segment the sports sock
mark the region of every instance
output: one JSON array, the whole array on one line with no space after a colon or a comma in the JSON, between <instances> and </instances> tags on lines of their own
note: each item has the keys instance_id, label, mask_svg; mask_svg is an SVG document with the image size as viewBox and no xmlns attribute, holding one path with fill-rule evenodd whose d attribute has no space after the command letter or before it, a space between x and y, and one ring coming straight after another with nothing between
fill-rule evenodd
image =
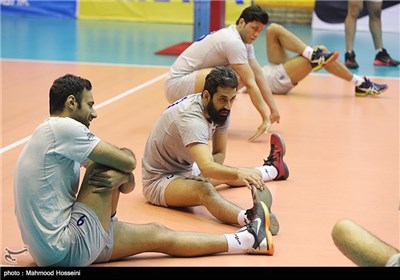
<instances>
[{"instance_id":1,"label":"sports sock","mask_svg":"<svg viewBox=\"0 0 400 280\"><path fill-rule=\"evenodd\" d=\"M192 167L192 175L195 176L200 176L201 174L201 172L196 162L195 161Z\"/></svg>"},{"instance_id":2,"label":"sports sock","mask_svg":"<svg viewBox=\"0 0 400 280\"><path fill-rule=\"evenodd\" d=\"M224 234L227 240L228 244L228 253L236 252L241 251L248 249L252 247L255 241L255 239L253 235L249 232L245 226L238 231L232 234Z\"/></svg>"},{"instance_id":3,"label":"sports sock","mask_svg":"<svg viewBox=\"0 0 400 280\"><path fill-rule=\"evenodd\" d=\"M311 61L313 52L314 50L309 46L307 46L304 50L302 54L302 56L306 58Z\"/></svg>"},{"instance_id":4,"label":"sports sock","mask_svg":"<svg viewBox=\"0 0 400 280\"><path fill-rule=\"evenodd\" d=\"M354 74L353 73L353 78L352 76L351 82L353 82L356 86L360 86L364 81L362 78Z\"/></svg>"},{"instance_id":5,"label":"sports sock","mask_svg":"<svg viewBox=\"0 0 400 280\"><path fill-rule=\"evenodd\" d=\"M270 165L263 165L265 166L257 167L255 168L257 169L261 172L262 178L264 182L268 181L272 181L273 180L277 177L278 173L277 169L274 166Z\"/></svg>"},{"instance_id":6,"label":"sports sock","mask_svg":"<svg viewBox=\"0 0 400 280\"><path fill-rule=\"evenodd\" d=\"M377 54L382 51L384 50L382 48L378 48L377 50L376 48L376 54Z\"/></svg>"},{"instance_id":7,"label":"sports sock","mask_svg":"<svg viewBox=\"0 0 400 280\"><path fill-rule=\"evenodd\" d=\"M246 210L241 210L238 215L238 224L241 226L245 226L245 225L250 223L250 222L246 214Z\"/></svg>"}]
</instances>

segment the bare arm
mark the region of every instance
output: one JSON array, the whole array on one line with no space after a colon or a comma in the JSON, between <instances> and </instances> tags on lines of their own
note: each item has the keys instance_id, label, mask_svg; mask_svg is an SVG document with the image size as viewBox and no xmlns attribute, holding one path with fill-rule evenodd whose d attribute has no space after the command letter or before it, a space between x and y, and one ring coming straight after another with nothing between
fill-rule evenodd
<instances>
[{"instance_id":1,"label":"bare arm","mask_svg":"<svg viewBox=\"0 0 400 280\"><path fill-rule=\"evenodd\" d=\"M261 178L257 173L249 171L248 169L232 167L228 166L215 162L213 156L210 151L208 145L202 144L196 143L198 144L192 144L187 147L192 157L197 164L201 172L204 177L220 184L224 183L229 185L240 186L245 186L250 189L252 185L262 189L264 187L264 183Z\"/></svg>"},{"instance_id":2,"label":"bare arm","mask_svg":"<svg viewBox=\"0 0 400 280\"><path fill-rule=\"evenodd\" d=\"M134 153L130 150L126 148L119 148L115 146L104 141L100 141L88 157L95 162L114 169L127 173L131 173L136 167L136 159Z\"/></svg>"},{"instance_id":3,"label":"bare arm","mask_svg":"<svg viewBox=\"0 0 400 280\"><path fill-rule=\"evenodd\" d=\"M251 100L254 106L257 110L261 116L262 120L261 125L257 129L257 130L249 139L249 141L253 141L268 130L271 124L268 115L268 109L262 96L259 88L256 82L254 74L249 64L232 64L231 67L237 72L241 79L243 83L246 87L249 94Z\"/></svg>"},{"instance_id":4,"label":"bare arm","mask_svg":"<svg viewBox=\"0 0 400 280\"><path fill-rule=\"evenodd\" d=\"M93 185L97 187L93 192L102 192L111 190L117 188L123 193L130 193L135 187L135 180L132 172L136 166L136 161L134 153L130 150L126 148L118 148L112 145L102 141L99 143L89 156L90 159L99 164L90 171L89 180L89 184ZM106 165L103 161L106 161Z\"/></svg>"},{"instance_id":5,"label":"bare arm","mask_svg":"<svg viewBox=\"0 0 400 280\"><path fill-rule=\"evenodd\" d=\"M279 123L280 119L280 115L276 104L271 90L265 78L264 77L263 71L261 67L256 59L250 59L249 62L250 66L252 69L255 76L255 79L258 86L260 90L262 96L264 100L267 104L271 112L270 119L271 124L275 123L275 122Z\"/></svg>"},{"instance_id":6,"label":"bare arm","mask_svg":"<svg viewBox=\"0 0 400 280\"><path fill-rule=\"evenodd\" d=\"M212 152L213 158L216 163L223 164L225 159L226 154L227 138L227 133L222 133L218 134L214 134L213 136L212 147Z\"/></svg>"}]
</instances>

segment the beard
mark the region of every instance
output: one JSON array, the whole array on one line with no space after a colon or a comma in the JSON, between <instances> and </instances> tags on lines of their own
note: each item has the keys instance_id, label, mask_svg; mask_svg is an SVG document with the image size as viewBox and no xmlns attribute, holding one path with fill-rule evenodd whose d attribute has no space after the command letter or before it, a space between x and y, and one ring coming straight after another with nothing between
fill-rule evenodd
<instances>
[{"instance_id":1,"label":"beard","mask_svg":"<svg viewBox=\"0 0 400 280\"><path fill-rule=\"evenodd\" d=\"M207 107L207 111L211 118L212 122L218 125L224 125L226 121L230 114L230 110L223 109L217 110L212 101L208 103Z\"/></svg>"}]
</instances>

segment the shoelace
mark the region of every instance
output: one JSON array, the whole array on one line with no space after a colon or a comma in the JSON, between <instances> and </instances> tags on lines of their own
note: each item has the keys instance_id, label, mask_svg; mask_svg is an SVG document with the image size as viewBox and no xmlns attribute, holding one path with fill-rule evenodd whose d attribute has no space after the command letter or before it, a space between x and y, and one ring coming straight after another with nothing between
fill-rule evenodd
<instances>
[{"instance_id":1,"label":"shoelace","mask_svg":"<svg viewBox=\"0 0 400 280\"><path fill-rule=\"evenodd\" d=\"M267 159L265 160L264 158L264 165L273 165L274 160L276 159L275 154L275 145L272 144L271 147L271 151Z\"/></svg>"},{"instance_id":2,"label":"shoelace","mask_svg":"<svg viewBox=\"0 0 400 280\"><path fill-rule=\"evenodd\" d=\"M250 222L251 222L253 218L253 214L252 209L247 209L245 213L246 216L250 224ZM248 225L247 223L246 226Z\"/></svg>"}]
</instances>

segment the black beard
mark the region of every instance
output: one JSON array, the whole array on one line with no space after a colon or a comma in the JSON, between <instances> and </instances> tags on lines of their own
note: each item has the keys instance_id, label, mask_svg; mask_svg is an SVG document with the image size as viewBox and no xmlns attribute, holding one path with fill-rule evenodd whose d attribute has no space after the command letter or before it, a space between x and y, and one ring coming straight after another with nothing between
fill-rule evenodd
<instances>
[{"instance_id":1,"label":"black beard","mask_svg":"<svg viewBox=\"0 0 400 280\"><path fill-rule=\"evenodd\" d=\"M229 117L230 111L226 110L227 109L222 109L217 111L212 101L208 103L207 107L207 111L209 115L212 122L218 125L224 125L228 117ZM225 116L220 114L221 112L225 112L227 111L229 113Z\"/></svg>"}]
</instances>

